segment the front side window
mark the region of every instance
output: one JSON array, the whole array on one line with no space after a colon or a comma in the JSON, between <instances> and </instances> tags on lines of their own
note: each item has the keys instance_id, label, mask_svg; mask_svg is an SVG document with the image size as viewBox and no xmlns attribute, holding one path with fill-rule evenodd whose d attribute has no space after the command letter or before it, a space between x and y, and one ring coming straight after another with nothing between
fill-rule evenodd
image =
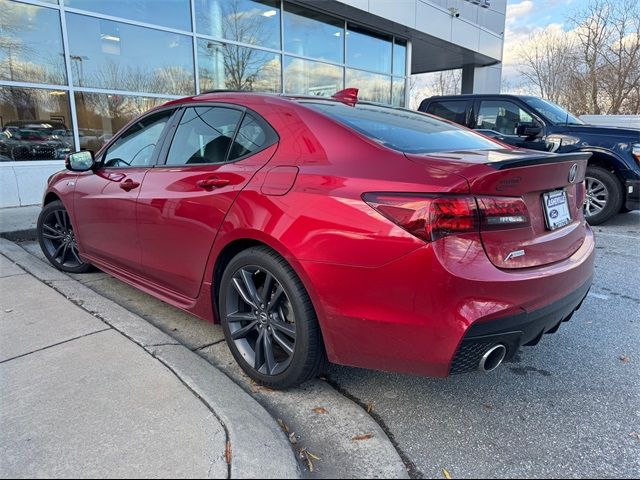
<instances>
[{"instance_id":1,"label":"front side window","mask_svg":"<svg viewBox=\"0 0 640 480\"><path fill-rule=\"evenodd\" d=\"M239 122L242 116L242 112L234 109L219 107L195 107L186 109L174 136L168 155L166 165L184 165L215 164L224 163Z\"/></svg>"},{"instance_id":2,"label":"front side window","mask_svg":"<svg viewBox=\"0 0 640 480\"><path fill-rule=\"evenodd\" d=\"M483 101L481 103L475 128L493 130L508 135L515 135L518 124L523 123L529 123L533 122L533 117L514 103L509 101L501 101Z\"/></svg>"},{"instance_id":3,"label":"front side window","mask_svg":"<svg viewBox=\"0 0 640 480\"><path fill-rule=\"evenodd\" d=\"M438 101L430 104L427 109L427 113L431 114L462 125L466 125L466 119L467 101Z\"/></svg>"},{"instance_id":4,"label":"front side window","mask_svg":"<svg viewBox=\"0 0 640 480\"><path fill-rule=\"evenodd\" d=\"M110 168L133 167L143 167L150 166L153 159L154 152L166 124L174 111L163 111L144 118L138 121L127 129L109 148L104 157L103 163L105 167Z\"/></svg>"},{"instance_id":5,"label":"front side window","mask_svg":"<svg viewBox=\"0 0 640 480\"><path fill-rule=\"evenodd\" d=\"M486 150L500 148L500 145L475 133L426 115L403 109L360 103L353 107L337 102L330 102L308 101L303 103L309 107L322 112L343 124L353 129L386 147L408 153L424 153L446 151L469 150Z\"/></svg>"}]
</instances>

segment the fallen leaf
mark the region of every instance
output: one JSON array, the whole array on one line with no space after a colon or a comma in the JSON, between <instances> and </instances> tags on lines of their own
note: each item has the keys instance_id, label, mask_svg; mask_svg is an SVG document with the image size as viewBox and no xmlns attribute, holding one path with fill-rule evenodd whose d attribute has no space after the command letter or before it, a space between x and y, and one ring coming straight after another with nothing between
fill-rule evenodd
<instances>
[{"instance_id":1,"label":"fallen leaf","mask_svg":"<svg viewBox=\"0 0 640 480\"><path fill-rule=\"evenodd\" d=\"M373 433L369 433L367 434L359 435L352 438L353 441L361 441L370 439L374 437L374 435Z\"/></svg>"},{"instance_id":2,"label":"fallen leaf","mask_svg":"<svg viewBox=\"0 0 640 480\"><path fill-rule=\"evenodd\" d=\"M232 450L231 443L228 441L227 440L225 451L225 459L228 465L229 464L230 465L231 464L232 456Z\"/></svg>"},{"instance_id":3,"label":"fallen leaf","mask_svg":"<svg viewBox=\"0 0 640 480\"><path fill-rule=\"evenodd\" d=\"M289 433L289 428L282 419L277 419L277 423L278 423L285 433Z\"/></svg>"},{"instance_id":4,"label":"fallen leaf","mask_svg":"<svg viewBox=\"0 0 640 480\"><path fill-rule=\"evenodd\" d=\"M291 432L289 436L289 439L292 444L297 444L297 439L295 433L296 432Z\"/></svg>"},{"instance_id":5,"label":"fallen leaf","mask_svg":"<svg viewBox=\"0 0 640 480\"><path fill-rule=\"evenodd\" d=\"M305 451L307 455L315 460L321 460L320 458L310 452L306 450Z\"/></svg>"},{"instance_id":6,"label":"fallen leaf","mask_svg":"<svg viewBox=\"0 0 640 480\"><path fill-rule=\"evenodd\" d=\"M640 434L636 432L631 432L629 435L633 438L639 441L640 441Z\"/></svg>"},{"instance_id":7,"label":"fallen leaf","mask_svg":"<svg viewBox=\"0 0 640 480\"><path fill-rule=\"evenodd\" d=\"M314 410L312 411L317 414L327 414L328 412L325 408L321 407L320 407L312 409Z\"/></svg>"},{"instance_id":8,"label":"fallen leaf","mask_svg":"<svg viewBox=\"0 0 640 480\"><path fill-rule=\"evenodd\" d=\"M311 459L320 460L319 457L316 456L309 452L305 449L304 448L299 451L299 453L300 459L304 461L310 473L314 471L314 465Z\"/></svg>"},{"instance_id":9,"label":"fallen leaf","mask_svg":"<svg viewBox=\"0 0 640 480\"><path fill-rule=\"evenodd\" d=\"M483 405L485 409L489 410L493 410L493 406L489 405L490 404L485 404Z\"/></svg>"},{"instance_id":10,"label":"fallen leaf","mask_svg":"<svg viewBox=\"0 0 640 480\"><path fill-rule=\"evenodd\" d=\"M619 358L619 359L622 363L626 364L630 362L630 357L629 357L626 355L621 355Z\"/></svg>"},{"instance_id":11,"label":"fallen leaf","mask_svg":"<svg viewBox=\"0 0 640 480\"><path fill-rule=\"evenodd\" d=\"M446 479L451 480L452 478L450 474L447 470L443 468L442 471L445 478Z\"/></svg>"},{"instance_id":12,"label":"fallen leaf","mask_svg":"<svg viewBox=\"0 0 640 480\"><path fill-rule=\"evenodd\" d=\"M327 377L322 375L318 377L319 379L324 381L328 381Z\"/></svg>"},{"instance_id":13,"label":"fallen leaf","mask_svg":"<svg viewBox=\"0 0 640 480\"><path fill-rule=\"evenodd\" d=\"M367 413L371 413L372 412L374 408L374 404L370 402L370 403L367 404L367 410L366 408Z\"/></svg>"}]
</instances>

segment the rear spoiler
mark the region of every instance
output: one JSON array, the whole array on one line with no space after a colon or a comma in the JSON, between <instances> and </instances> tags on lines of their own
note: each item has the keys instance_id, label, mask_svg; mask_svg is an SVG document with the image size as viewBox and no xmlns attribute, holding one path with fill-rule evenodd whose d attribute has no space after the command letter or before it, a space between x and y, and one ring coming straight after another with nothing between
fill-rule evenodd
<instances>
[{"instance_id":1,"label":"rear spoiler","mask_svg":"<svg viewBox=\"0 0 640 480\"><path fill-rule=\"evenodd\" d=\"M523 156L522 158L511 158L504 160L491 162L487 162L486 165L498 170L504 170L512 168L560 162L576 162L588 160L593 155L589 152L574 152L576 153L554 154L532 155Z\"/></svg>"}]
</instances>

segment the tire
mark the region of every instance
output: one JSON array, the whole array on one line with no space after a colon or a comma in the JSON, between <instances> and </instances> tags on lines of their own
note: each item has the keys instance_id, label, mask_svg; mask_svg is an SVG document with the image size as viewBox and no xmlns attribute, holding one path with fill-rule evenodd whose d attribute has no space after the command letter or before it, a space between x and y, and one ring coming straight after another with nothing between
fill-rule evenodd
<instances>
[{"instance_id":1,"label":"tire","mask_svg":"<svg viewBox=\"0 0 640 480\"><path fill-rule=\"evenodd\" d=\"M592 225L598 225L604 223L618 213L622 209L623 193L620 182L614 174L603 168L594 166L588 166L586 173L586 197L584 211L586 220Z\"/></svg>"},{"instance_id":2,"label":"tire","mask_svg":"<svg viewBox=\"0 0 640 480\"><path fill-rule=\"evenodd\" d=\"M258 383L276 389L286 389L294 387L319 374L326 362L326 354L316 314L308 294L301 281L288 263L279 255L270 249L262 246L249 248L236 255L227 266L221 279L218 302L220 318L227 343L234 357L246 374Z\"/></svg>"},{"instance_id":3,"label":"tire","mask_svg":"<svg viewBox=\"0 0 640 480\"><path fill-rule=\"evenodd\" d=\"M37 227L37 234L40 246L45 256L53 266L59 270L70 273L84 273L92 269L91 264L87 263L80 257L70 218L62 202L58 200L48 204L42 209L38 218Z\"/></svg>"}]
</instances>

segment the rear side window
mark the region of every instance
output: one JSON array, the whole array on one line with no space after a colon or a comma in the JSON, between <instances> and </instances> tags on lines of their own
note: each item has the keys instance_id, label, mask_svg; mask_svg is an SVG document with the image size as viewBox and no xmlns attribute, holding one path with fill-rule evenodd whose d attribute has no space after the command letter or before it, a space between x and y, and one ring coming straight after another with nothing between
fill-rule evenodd
<instances>
[{"instance_id":1,"label":"rear side window","mask_svg":"<svg viewBox=\"0 0 640 480\"><path fill-rule=\"evenodd\" d=\"M438 101L430 104L427 109L427 113L449 120L462 125L466 125L466 113L468 102L464 101L444 101L438 102Z\"/></svg>"},{"instance_id":2,"label":"rear side window","mask_svg":"<svg viewBox=\"0 0 640 480\"><path fill-rule=\"evenodd\" d=\"M176 130L167 158L166 165L175 165L214 164L225 162L234 135L243 113L238 110L220 107L195 107L186 109Z\"/></svg>"},{"instance_id":3,"label":"rear side window","mask_svg":"<svg viewBox=\"0 0 640 480\"><path fill-rule=\"evenodd\" d=\"M252 115L246 114L239 129L231 149L229 156L229 162L261 150L271 139L266 131Z\"/></svg>"},{"instance_id":4,"label":"rear side window","mask_svg":"<svg viewBox=\"0 0 640 480\"><path fill-rule=\"evenodd\" d=\"M337 102L315 102L307 101L302 104L324 113L341 123L380 143L389 148L408 153L424 153L457 150L477 150L501 148L499 145L473 132L423 114L403 109L360 103L353 107Z\"/></svg>"}]
</instances>

